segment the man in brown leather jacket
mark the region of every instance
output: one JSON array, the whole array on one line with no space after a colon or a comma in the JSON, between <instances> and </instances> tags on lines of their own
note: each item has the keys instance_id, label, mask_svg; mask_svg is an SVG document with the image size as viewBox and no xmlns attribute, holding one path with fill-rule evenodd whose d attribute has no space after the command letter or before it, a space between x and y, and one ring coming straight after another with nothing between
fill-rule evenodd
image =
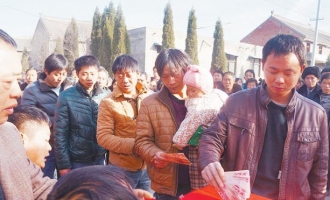
<instances>
[{"instance_id":1,"label":"man in brown leather jacket","mask_svg":"<svg viewBox=\"0 0 330 200\"><path fill-rule=\"evenodd\" d=\"M278 35L267 42L263 49L263 57L262 61L265 80L262 85L256 88L237 93L229 97L214 122L205 132L200 140L198 164L204 179L218 190L226 184L223 171L250 170L252 193L272 199L324 199L326 191L329 147L327 118L324 109L320 106L297 93L294 88L305 67L304 44L297 38L290 35Z\"/></svg>"}]
</instances>

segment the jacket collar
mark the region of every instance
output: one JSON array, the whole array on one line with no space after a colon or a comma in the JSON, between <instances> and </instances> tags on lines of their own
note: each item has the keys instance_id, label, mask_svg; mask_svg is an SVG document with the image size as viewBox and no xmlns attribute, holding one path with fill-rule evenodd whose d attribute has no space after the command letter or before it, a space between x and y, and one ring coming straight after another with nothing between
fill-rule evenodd
<instances>
[{"instance_id":1,"label":"jacket collar","mask_svg":"<svg viewBox=\"0 0 330 200\"><path fill-rule=\"evenodd\" d=\"M121 89L117 86L114 90L111 95L112 95L112 97L116 99L116 98L123 97L127 99L131 99L133 98L132 94L129 94L123 93ZM139 82L137 82L136 87L135 87L137 91L138 96L140 96L142 94L147 93L147 89Z\"/></svg>"},{"instance_id":2,"label":"jacket collar","mask_svg":"<svg viewBox=\"0 0 330 200\"><path fill-rule=\"evenodd\" d=\"M90 96L90 94L89 94L85 88L81 85L79 81L76 83L76 87L78 91L82 92L85 96L89 96L91 97L96 96L102 93L103 93L103 89L98 85L98 83L95 84L93 89Z\"/></svg>"},{"instance_id":3,"label":"jacket collar","mask_svg":"<svg viewBox=\"0 0 330 200\"><path fill-rule=\"evenodd\" d=\"M259 98L262 106L268 107L268 104L272 101L269 96L266 90L267 85L266 84L264 80L261 85L262 86L259 86L260 93L260 97ZM290 113L294 111L295 106L297 102L298 94L295 90L294 88L290 91L294 94L293 95L290 100L287 106L286 112L288 112Z\"/></svg>"}]
</instances>

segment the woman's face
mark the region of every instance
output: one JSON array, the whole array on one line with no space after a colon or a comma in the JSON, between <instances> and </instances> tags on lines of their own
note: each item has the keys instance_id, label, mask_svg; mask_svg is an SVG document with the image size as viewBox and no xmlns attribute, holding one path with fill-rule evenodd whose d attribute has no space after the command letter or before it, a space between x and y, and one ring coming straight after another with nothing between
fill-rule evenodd
<instances>
[{"instance_id":1,"label":"woman's face","mask_svg":"<svg viewBox=\"0 0 330 200\"><path fill-rule=\"evenodd\" d=\"M59 87L63 82L65 79L67 75L67 71L63 69L64 70L59 70L53 71L50 73L47 72L47 70L45 70L45 74L48 76L45 79L45 83L49 86L55 88Z\"/></svg>"}]
</instances>

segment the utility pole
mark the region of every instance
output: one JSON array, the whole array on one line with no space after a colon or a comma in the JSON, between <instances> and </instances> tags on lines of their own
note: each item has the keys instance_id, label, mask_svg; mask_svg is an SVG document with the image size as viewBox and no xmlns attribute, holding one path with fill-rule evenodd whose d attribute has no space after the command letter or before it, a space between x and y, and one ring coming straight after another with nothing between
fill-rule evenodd
<instances>
[{"instance_id":1,"label":"utility pole","mask_svg":"<svg viewBox=\"0 0 330 200\"><path fill-rule=\"evenodd\" d=\"M318 0L317 15L315 21L316 21L314 35L313 51L311 63L311 66L315 66L315 60L316 50L318 39L318 21L322 19L319 19L319 15L320 3L321 0ZM315 19L310 19L313 20Z\"/></svg>"}]
</instances>

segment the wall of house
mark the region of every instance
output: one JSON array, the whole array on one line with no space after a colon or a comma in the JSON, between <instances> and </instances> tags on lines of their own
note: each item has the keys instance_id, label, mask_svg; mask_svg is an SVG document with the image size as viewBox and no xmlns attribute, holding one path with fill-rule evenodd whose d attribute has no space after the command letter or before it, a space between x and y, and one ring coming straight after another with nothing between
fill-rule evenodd
<instances>
[{"instance_id":1,"label":"wall of house","mask_svg":"<svg viewBox=\"0 0 330 200\"><path fill-rule=\"evenodd\" d=\"M295 36L301 39L301 41L305 39L295 31L284 25L275 19L274 18L270 18L267 20L259 26L248 35L240 41L244 43L259 45L260 46L264 46L268 40L275 36L279 34L290 34Z\"/></svg>"}]
</instances>

